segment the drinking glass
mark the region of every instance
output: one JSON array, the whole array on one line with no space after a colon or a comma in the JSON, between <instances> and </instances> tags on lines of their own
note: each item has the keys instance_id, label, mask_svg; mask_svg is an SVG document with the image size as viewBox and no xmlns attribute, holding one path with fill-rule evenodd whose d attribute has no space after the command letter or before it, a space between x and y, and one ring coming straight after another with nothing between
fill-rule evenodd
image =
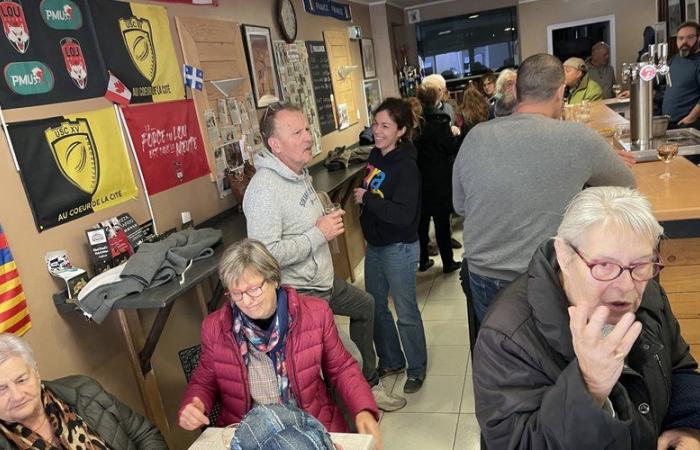
<instances>
[{"instance_id":1,"label":"drinking glass","mask_svg":"<svg viewBox=\"0 0 700 450\"><path fill-rule=\"evenodd\" d=\"M657 150L658 158L665 162L665 169L663 173L659 175L659 178L667 180L676 175L670 171L669 163L677 156L678 152L678 144L679 143L667 140L658 146Z\"/></svg>"},{"instance_id":2,"label":"drinking glass","mask_svg":"<svg viewBox=\"0 0 700 450\"><path fill-rule=\"evenodd\" d=\"M621 85L619 84L613 84L612 87L613 92L616 98L618 97L621 91Z\"/></svg>"},{"instance_id":3,"label":"drinking glass","mask_svg":"<svg viewBox=\"0 0 700 450\"><path fill-rule=\"evenodd\" d=\"M324 208L324 213L327 215L332 213L341 209L341 205L338 203L328 203ZM339 245L336 237L329 242L329 245L331 252L336 254L341 252L340 251Z\"/></svg>"},{"instance_id":4,"label":"drinking glass","mask_svg":"<svg viewBox=\"0 0 700 450\"><path fill-rule=\"evenodd\" d=\"M616 124L614 127L614 137L617 142L621 143L622 139L629 136L630 131L629 130L629 125L627 124Z\"/></svg>"}]
</instances>

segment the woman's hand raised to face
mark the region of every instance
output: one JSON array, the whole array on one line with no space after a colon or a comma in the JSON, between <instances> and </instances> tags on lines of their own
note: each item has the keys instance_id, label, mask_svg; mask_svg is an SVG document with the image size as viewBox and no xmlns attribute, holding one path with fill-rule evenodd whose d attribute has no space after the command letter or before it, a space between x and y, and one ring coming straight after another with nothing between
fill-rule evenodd
<instances>
[{"instance_id":1,"label":"woman's hand raised to face","mask_svg":"<svg viewBox=\"0 0 700 450\"><path fill-rule=\"evenodd\" d=\"M210 424L209 418L205 415L205 407L203 403L196 395L189 404L182 410L178 419L178 423L181 428L191 431Z\"/></svg>"},{"instance_id":2,"label":"woman's hand raised to face","mask_svg":"<svg viewBox=\"0 0 700 450\"><path fill-rule=\"evenodd\" d=\"M620 376L623 368L625 358L643 329L641 323L635 320L634 314L628 313L623 315L610 334L604 336L602 331L610 311L606 306L599 306L590 314L590 305L584 304L577 306L572 306L568 308L573 345L582 377L586 386L598 405L602 407Z\"/></svg>"},{"instance_id":3,"label":"woman's hand raised to face","mask_svg":"<svg viewBox=\"0 0 700 450\"><path fill-rule=\"evenodd\" d=\"M375 443L375 450L382 450L383 446L378 424L373 415L369 411L363 410L355 416L355 423L359 434L369 434L373 435Z\"/></svg>"}]
</instances>

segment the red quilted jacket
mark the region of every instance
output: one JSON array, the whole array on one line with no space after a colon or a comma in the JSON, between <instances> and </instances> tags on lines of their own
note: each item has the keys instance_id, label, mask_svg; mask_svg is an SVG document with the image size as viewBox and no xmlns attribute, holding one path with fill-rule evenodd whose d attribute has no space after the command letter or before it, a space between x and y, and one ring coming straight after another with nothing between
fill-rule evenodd
<instances>
[{"instance_id":1,"label":"red quilted jacket","mask_svg":"<svg viewBox=\"0 0 700 450\"><path fill-rule=\"evenodd\" d=\"M357 363L342 345L334 322L332 313L326 302L320 299L299 294L293 288L284 286L288 296L289 312L292 319L286 342L286 358L291 389L299 407L319 420L330 432L347 432L347 426L339 408L328 395L321 373L330 380L353 417L362 410L369 410L378 421L378 410L369 386L365 380ZM239 422L252 406L247 370L232 333L232 313L230 305L226 304L205 319L201 331L202 350L199 363L189 383L180 407L180 411L196 396L200 398L208 412L217 398L221 400L222 410L217 420L217 427Z\"/></svg>"}]
</instances>

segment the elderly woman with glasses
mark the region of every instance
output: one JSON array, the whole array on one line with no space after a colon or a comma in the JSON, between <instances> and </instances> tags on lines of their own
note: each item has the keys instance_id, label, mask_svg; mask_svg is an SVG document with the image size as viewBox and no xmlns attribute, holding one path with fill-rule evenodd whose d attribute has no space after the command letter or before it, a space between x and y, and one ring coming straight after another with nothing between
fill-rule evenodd
<instances>
[{"instance_id":1,"label":"elderly woman with glasses","mask_svg":"<svg viewBox=\"0 0 700 450\"><path fill-rule=\"evenodd\" d=\"M140 450L167 450L166 445L158 429L142 416L136 413L104 390L96 381L84 376L71 376L49 381L41 380L32 350L22 338L4 332L0 337L0 449L5 450L41 449L46 450L101 450L109 449Z\"/></svg>"},{"instance_id":2,"label":"elderly woman with glasses","mask_svg":"<svg viewBox=\"0 0 700 450\"><path fill-rule=\"evenodd\" d=\"M665 293L656 278L662 268L657 251L662 228L653 216L648 201L634 190L617 187L596 187L583 190L570 203L554 238L543 243L536 252L526 273L515 280L499 294L490 308L481 327L475 349L473 374L477 417L488 449L643 449L698 448L700 432L692 429L680 429L668 421L671 411L679 409L670 401L675 381L690 376L690 384L698 388L697 365L683 339ZM679 414L695 416L700 412L700 403ZM676 423L683 423L682 417L675 413Z\"/></svg>"},{"instance_id":3,"label":"elderly woman with glasses","mask_svg":"<svg viewBox=\"0 0 700 450\"><path fill-rule=\"evenodd\" d=\"M225 251L219 266L219 275L228 292L229 302L204 320L201 330L202 349L199 363L187 387L178 416L179 424L183 429L192 430L209 424L208 414L216 401L221 400L222 410L216 423L219 427L239 422L253 406L280 403L295 406L314 416L331 432L344 432L348 430L341 411L328 394L326 381L335 388L354 422L358 432L373 435L380 449L381 443L378 427L378 410L369 387L358 365L341 344L329 305L323 300L297 293L295 289L280 285L281 276L279 265L261 242L247 239L234 244Z\"/></svg>"}]
</instances>

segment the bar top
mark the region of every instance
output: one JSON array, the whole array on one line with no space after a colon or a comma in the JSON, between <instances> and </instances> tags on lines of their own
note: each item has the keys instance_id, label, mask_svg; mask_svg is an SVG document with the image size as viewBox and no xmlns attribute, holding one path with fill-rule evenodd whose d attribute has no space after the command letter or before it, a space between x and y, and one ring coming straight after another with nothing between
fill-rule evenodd
<instances>
[{"instance_id":1,"label":"bar top","mask_svg":"<svg viewBox=\"0 0 700 450\"><path fill-rule=\"evenodd\" d=\"M671 172L677 175L668 180L664 180L657 178L664 170L664 163L660 161L638 163L631 168L636 178L638 188L650 201L657 220L662 221L670 221L694 219L700 218L700 168L682 156L678 157L669 163ZM611 128L620 123L628 123L628 121L601 102L594 102L591 106L591 120L586 125L595 130L600 130L604 128Z\"/></svg>"}]
</instances>

